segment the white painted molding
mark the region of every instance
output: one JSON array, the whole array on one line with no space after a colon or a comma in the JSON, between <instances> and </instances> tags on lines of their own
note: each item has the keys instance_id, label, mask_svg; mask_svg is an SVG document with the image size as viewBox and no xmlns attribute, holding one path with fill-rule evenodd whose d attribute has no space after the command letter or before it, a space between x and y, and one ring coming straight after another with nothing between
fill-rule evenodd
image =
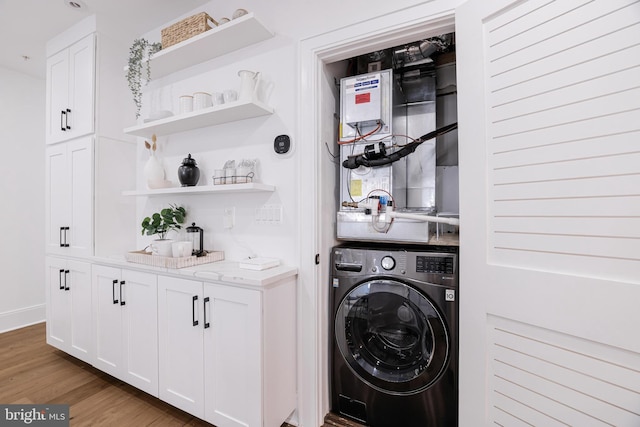
<instances>
[{"instance_id":1,"label":"white painted molding","mask_svg":"<svg viewBox=\"0 0 640 427\"><path fill-rule=\"evenodd\" d=\"M44 303L11 311L0 313L0 333L6 332L24 327L45 321L46 315L46 307Z\"/></svg>"}]
</instances>

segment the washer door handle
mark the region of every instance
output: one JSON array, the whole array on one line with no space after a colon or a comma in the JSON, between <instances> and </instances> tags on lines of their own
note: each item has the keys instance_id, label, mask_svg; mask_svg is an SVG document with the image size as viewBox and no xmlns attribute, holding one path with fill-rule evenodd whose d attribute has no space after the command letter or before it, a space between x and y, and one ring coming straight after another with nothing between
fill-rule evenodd
<instances>
[{"instance_id":1,"label":"washer door handle","mask_svg":"<svg viewBox=\"0 0 640 427\"><path fill-rule=\"evenodd\" d=\"M343 271L357 272L361 272L362 270L362 264L352 263L336 263L335 266L336 270Z\"/></svg>"}]
</instances>

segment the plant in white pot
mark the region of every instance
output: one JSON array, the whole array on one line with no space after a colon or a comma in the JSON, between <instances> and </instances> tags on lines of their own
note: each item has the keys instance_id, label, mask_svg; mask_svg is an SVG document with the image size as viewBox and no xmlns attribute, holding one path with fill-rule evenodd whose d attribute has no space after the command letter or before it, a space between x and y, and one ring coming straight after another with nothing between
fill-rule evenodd
<instances>
[{"instance_id":1,"label":"plant in white pot","mask_svg":"<svg viewBox=\"0 0 640 427\"><path fill-rule=\"evenodd\" d=\"M171 244L173 240L167 238L167 233L172 230L176 231L182 228L181 224L185 223L186 211L183 207L174 205L169 205L169 207L163 209L159 212L152 214L151 217L145 217L141 224L142 227L141 234L151 236L157 234L159 238L153 241L150 245L153 254L164 256L172 256Z\"/></svg>"}]
</instances>

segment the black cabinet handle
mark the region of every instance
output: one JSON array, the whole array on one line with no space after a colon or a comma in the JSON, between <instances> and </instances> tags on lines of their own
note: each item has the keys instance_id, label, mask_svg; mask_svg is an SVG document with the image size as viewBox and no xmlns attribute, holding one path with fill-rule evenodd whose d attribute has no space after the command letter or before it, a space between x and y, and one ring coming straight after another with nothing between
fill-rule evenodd
<instances>
[{"instance_id":1,"label":"black cabinet handle","mask_svg":"<svg viewBox=\"0 0 640 427\"><path fill-rule=\"evenodd\" d=\"M60 121L61 127L61 131L66 131L65 125L63 123L63 118L66 117L66 112L65 110L61 110L61 117Z\"/></svg>"},{"instance_id":2,"label":"black cabinet handle","mask_svg":"<svg viewBox=\"0 0 640 427\"><path fill-rule=\"evenodd\" d=\"M68 232L70 229L70 227L63 227L64 231L64 242L63 246L65 247L69 247L70 245L68 242Z\"/></svg>"},{"instance_id":3,"label":"black cabinet handle","mask_svg":"<svg viewBox=\"0 0 640 427\"><path fill-rule=\"evenodd\" d=\"M192 297L192 318L193 326L197 326L199 323L199 321L195 319L196 303L197 299L198 301L198 296L196 295Z\"/></svg>"},{"instance_id":4,"label":"black cabinet handle","mask_svg":"<svg viewBox=\"0 0 640 427\"><path fill-rule=\"evenodd\" d=\"M65 271L64 269L60 269L59 272L59 289L64 291L65 287L63 284L62 275Z\"/></svg>"},{"instance_id":5,"label":"black cabinet handle","mask_svg":"<svg viewBox=\"0 0 640 427\"><path fill-rule=\"evenodd\" d=\"M117 283L118 285L118 280L114 279L112 282L112 296L113 304L118 304L119 301L116 299L115 292L115 287Z\"/></svg>"},{"instance_id":6,"label":"black cabinet handle","mask_svg":"<svg viewBox=\"0 0 640 427\"><path fill-rule=\"evenodd\" d=\"M64 272L65 276L65 280L64 281L65 285L64 289L65 291L69 291L70 289L68 282L68 275L70 272L69 270L65 270Z\"/></svg>"},{"instance_id":7,"label":"black cabinet handle","mask_svg":"<svg viewBox=\"0 0 640 427\"><path fill-rule=\"evenodd\" d=\"M67 108L66 110L65 119L66 129L69 130L72 128L69 126L68 119L71 112L71 110Z\"/></svg>"},{"instance_id":8,"label":"black cabinet handle","mask_svg":"<svg viewBox=\"0 0 640 427\"><path fill-rule=\"evenodd\" d=\"M203 304L204 314L204 327L205 329L210 327L210 323L208 322L207 321L207 303L211 302L209 297L205 297L204 300Z\"/></svg>"},{"instance_id":9,"label":"black cabinet handle","mask_svg":"<svg viewBox=\"0 0 640 427\"><path fill-rule=\"evenodd\" d=\"M59 238L60 243L60 247L69 247L67 230L70 230L70 227L60 227Z\"/></svg>"},{"instance_id":10,"label":"black cabinet handle","mask_svg":"<svg viewBox=\"0 0 640 427\"><path fill-rule=\"evenodd\" d=\"M125 286L125 281L120 281L120 305L123 306L126 304L124 300L122 288L124 284Z\"/></svg>"}]
</instances>

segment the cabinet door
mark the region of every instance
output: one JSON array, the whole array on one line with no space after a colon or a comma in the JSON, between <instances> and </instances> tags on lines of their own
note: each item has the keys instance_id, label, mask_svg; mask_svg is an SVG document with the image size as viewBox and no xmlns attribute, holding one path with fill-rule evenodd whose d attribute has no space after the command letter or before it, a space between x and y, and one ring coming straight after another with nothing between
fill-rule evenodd
<instances>
[{"instance_id":1,"label":"cabinet door","mask_svg":"<svg viewBox=\"0 0 640 427\"><path fill-rule=\"evenodd\" d=\"M67 138L73 138L88 134L94 131L95 53L95 36L91 34L73 45L69 49L69 79L68 110L66 116L67 134Z\"/></svg>"},{"instance_id":2,"label":"cabinet door","mask_svg":"<svg viewBox=\"0 0 640 427\"><path fill-rule=\"evenodd\" d=\"M89 136L52 146L47 149L46 164L47 185L46 192L46 216L47 252L52 253L80 256L90 256L93 252L93 137Z\"/></svg>"},{"instance_id":3,"label":"cabinet door","mask_svg":"<svg viewBox=\"0 0 640 427\"><path fill-rule=\"evenodd\" d=\"M65 122L66 120L66 110L69 104L68 92L69 72L69 51L66 49L47 59L46 91L46 143L49 144L61 141L66 138L67 131Z\"/></svg>"},{"instance_id":4,"label":"cabinet door","mask_svg":"<svg viewBox=\"0 0 640 427\"><path fill-rule=\"evenodd\" d=\"M157 277L152 274L127 270L122 270L120 302L122 311L123 364L124 368L122 379L128 383L152 395L158 396L158 360Z\"/></svg>"},{"instance_id":5,"label":"cabinet door","mask_svg":"<svg viewBox=\"0 0 640 427\"><path fill-rule=\"evenodd\" d=\"M93 146L93 137L89 136L67 142L67 161L69 205L69 217L66 222L69 227L66 237L68 245L67 254L79 256L91 256L93 252Z\"/></svg>"},{"instance_id":6,"label":"cabinet door","mask_svg":"<svg viewBox=\"0 0 640 427\"><path fill-rule=\"evenodd\" d=\"M50 253L64 253L65 236L66 230L63 229L69 225L67 219L69 216L69 176L67 168L67 149L66 145L62 144L48 147L46 151L46 212L46 250Z\"/></svg>"},{"instance_id":7,"label":"cabinet door","mask_svg":"<svg viewBox=\"0 0 640 427\"><path fill-rule=\"evenodd\" d=\"M47 71L46 84L47 88L46 103L46 143L51 144L71 139L94 132L95 76L95 35L90 35L47 59Z\"/></svg>"},{"instance_id":8,"label":"cabinet door","mask_svg":"<svg viewBox=\"0 0 640 427\"><path fill-rule=\"evenodd\" d=\"M70 318L71 332L68 352L72 355L80 359L89 363L92 361L93 336L91 324L92 318L91 263L69 260L67 263L66 291L70 294L70 298L68 310Z\"/></svg>"},{"instance_id":9,"label":"cabinet door","mask_svg":"<svg viewBox=\"0 0 640 427\"><path fill-rule=\"evenodd\" d=\"M93 321L95 341L95 353L93 366L114 376L118 376L122 365L122 339L121 335L122 325L122 320L120 304L120 270L115 268L102 266L94 266L92 275L93 297Z\"/></svg>"},{"instance_id":10,"label":"cabinet door","mask_svg":"<svg viewBox=\"0 0 640 427\"><path fill-rule=\"evenodd\" d=\"M159 366L159 397L163 400L200 418L204 417L203 329L202 318L202 282L159 276L158 281Z\"/></svg>"},{"instance_id":11,"label":"cabinet door","mask_svg":"<svg viewBox=\"0 0 640 427\"><path fill-rule=\"evenodd\" d=\"M68 275L65 260L47 257L46 260L46 310L46 339L47 343L61 350L66 351L68 346L70 331L70 318L68 314L68 309L70 297L65 285Z\"/></svg>"},{"instance_id":12,"label":"cabinet door","mask_svg":"<svg viewBox=\"0 0 640 427\"><path fill-rule=\"evenodd\" d=\"M262 426L262 350L261 293L257 291L215 284L204 284L205 293L204 317L209 325L204 324L205 338L205 419L219 427Z\"/></svg>"}]
</instances>

